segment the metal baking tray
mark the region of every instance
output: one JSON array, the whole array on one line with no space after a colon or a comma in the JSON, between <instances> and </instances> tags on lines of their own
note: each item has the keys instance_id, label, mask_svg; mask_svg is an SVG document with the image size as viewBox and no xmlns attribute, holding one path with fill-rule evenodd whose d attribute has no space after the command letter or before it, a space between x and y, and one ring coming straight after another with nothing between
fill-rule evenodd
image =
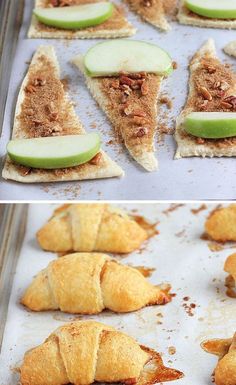
<instances>
[{"instance_id":1,"label":"metal baking tray","mask_svg":"<svg viewBox=\"0 0 236 385\"><path fill-rule=\"evenodd\" d=\"M77 319L93 319L112 325L136 338L140 343L163 353L164 362L169 366L185 372L184 379L169 383L175 385L210 385L212 372L218 359L202 351L199 344L204 340L210 338L227 338L232 336L235 330L236 299L226 297L224 283L226 274L223 270L224 261L229 254L233 252L232 244L220 248L209 248L208 242L201 238L205 220L211 210L215 208L215 204L208 204L207 208L193 212L192 209L199 209L200 203L183 205L155 204L116 204L136 215L142 215L153 223L158 222L157 227L159 234L149 240L141 250L122 257L114 256L124 264L154 268L153 274L147 279L154 283L169 282L172 286L172 293L175 293L172 302L164 306L150 306L133 313L119 314L105 311L95 316L77 316L55 311L34 313L26 310L19 302L23 292L37 272L58 256L52 253L42 251L37 244L34 233L47 221L56 205L41 204L6 206L0 231L0 256L1 260L0 289L0 385L17 385L19 378L16 369L27 350L39 344L57 327L67 322ZM176 348L176 353L171 355L172 347Z\"/></svg>"},{"instance_id":2,"label":"metal baking tray","mask_svg":"<svg viewBox=\"0 0 236 385\"><path fill-rule=\"evenodd\" d=\"M169 135L162 137L158 134L156 139L157 155L159 162L159 171L152 173L146 172L132 160L122 145L117 143L107 144L113 137L113 131L110 124L89 93L82 77L77 70L69 62L76 54L85 53L88 48L95 44L98 40L47 40L27 39L27 32L29 27L34 0L25 0L24 11L16 49L14 50L21 12L22 1L18 0L6 1L7 16L3 25L5 36L1 58L1 91L0 108L4 107L5 114L0 142L0 154L2 161L6 152L6 145L10 137L16 98L21 83L27 69L27 64L38 46L42 44L53 44L56 49L62 72L62 77L67 77L70 97L75 102L77 111L87 131L91 131L95 122L101 135L104 149L108 154L122 166L126 174L124 178L66 183L26 185L1 180L0 195L0 200L73 200L77 199L110 200L162 200L235 199L236 195L236 175L235 158L216 158L212 159L186 158L179 160L173 160L176 147L174 138ZM164 121L170 127L174 127L174 120L183 107L187 93L188 71L187 67L190 59L199 47L210 37L215 39L219 56L222 60L226 60L235 67L235 59L227 57L221 50L227 43L235 39L235 32L227 30L199 28L181 25L176 22L171 22L172 30L167 33L160 32L150 25L142 21L133 13L127 10L127 17L139 30L133 38L154 42L168 51L178 64L178 69L167 79L163 83L162 93L168 93L169 97L173 99L173 108ZM11 73L12 58L10 53L16 51ZM162 119L166 112L164 106L161 113ZM5 107L6 91L7 93L7 102ZM122 0L114 0L118 3ZM2 113L0 112L0 124Z\"/></svg>"}]
</instances>

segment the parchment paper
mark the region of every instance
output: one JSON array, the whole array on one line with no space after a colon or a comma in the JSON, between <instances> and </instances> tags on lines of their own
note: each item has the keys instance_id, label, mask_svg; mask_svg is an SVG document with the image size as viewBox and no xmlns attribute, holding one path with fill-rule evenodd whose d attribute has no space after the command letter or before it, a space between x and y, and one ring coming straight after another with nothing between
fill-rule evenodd
<instances>
[{"instance_id":1,"label":"parchment paper","mask_svg":"<svg viewBox=\"0 0 236 385\"><path fill-rule=\"evenodd\" d=\"M138 209L139 213L152 221L159 221L158 228L159 234L148 242L142 251L133 253L126 257L118 258L122 263L156 268L149 280L154 283L169 282L172 286L172 293L176 294L171 303L164 306L147 307L134 313L120 315L107 311L92 317L77 317L85 319L90 318L112 325L136 338L140 343L153 348L163 353L164 362L169 366L177 368L185 373L185 377L172 383L182 385L211 385L211 374L217 362L217 358L206 353L200 348L200 342L208 338L227 338L232 336L235 331L236 307L236 299L230 299L225 294L224 280L226 276L223 267L226 257L235 251L231 245L225 245L223 250L213 253L208 246L208 242L201 239L205 219L210 211L216 206L208 203L208 208L196 214L191 213L191 209L198 208L199 204L182 206L168 212L169 204L145 204L125 205L121 206L129 210ZM42 251L37 244L35 238L36 231L45 223L55 206L51 205L31 205L29 210L28 225L17 268L11 296L0 361L0 385L16 385L18 380L18 374L11 370L20 364L25 351L39 344L57 327L65 322L75 319L74 315L70 315L59 312L52 312L34 313L26 310L23 306L19 305L19 299L35 274L58 256ZM167 349L173 345L176 349L176 354L170 355ZM189 311L192 303L197 306Z\"/></svg>"}]
</instances>

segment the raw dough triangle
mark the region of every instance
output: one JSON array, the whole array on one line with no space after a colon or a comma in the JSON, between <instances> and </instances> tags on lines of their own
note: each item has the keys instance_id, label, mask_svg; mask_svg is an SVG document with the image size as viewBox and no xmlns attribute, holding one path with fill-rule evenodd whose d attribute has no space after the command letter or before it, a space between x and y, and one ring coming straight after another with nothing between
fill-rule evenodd
<instances>
[{"instance_id":1,"label":"raw dough triangle","mask_svg":"<svg viewBox=\"0 0 236 385\"><path fill-rule=\"evenodd\" d=\"M28 38L40 38L75 39L107 38L126 37L134 35L136 32L136 28L134 28L132 24L128 22L126 18L122 9L115 4L115 9L113 15L106 21L99 25L92 27L85 28L77 30L68 30L51 27L38 22L37 18L33 14L28 34ZM50 2L49 0L35 0L35 8L46 8ZM102 1L100 0L75 0L73 4L84 4L88 3Z\"/></svg>"},{"instance_id":2,"label":"raw dough triangle","mask_svg":"<svg viewBox=\"0 0 236 385\"><path fill-rule=\"evenodd\" d=\"M152 74L147 74L147 79L148 93L145 97L141 97L132 90L132 94L136 95L136 100L133 99L130 104L131 110L136 111L137 109L140 113L140 124L133 123L131 119L134 119L132 111L130 115L133 118L129 118L128 114L124 113L121 108L123 108L112 95L104 91L104 81L109 82L109 83L118 80L114 77L98 78L92 78L87 75L83 63L83 56L77 56L72 61L81 71L85 76L87 85L92 95L111 122L115 131L122 139L131 156L144 168L148 171L155 171L158 167L158 163L155 154L154 138L156 133L157 125L157 105L158 97L163 77ZM149 127L147 133L141 137L136 136L137 129L141 128L138 126L145 126L145 120L148 119L146 125ZM145 113L145 117L141 118L143 112ZM142 118L144 122L142 124Z\"/></svg>"},{"instance_id":3,"label":"raw dough triangle","mask_svg":"<svg viewBox=\"0 0 236 385\"><path fill-rule=\"evenodd\" d=\"M200 82L200 74L204 72L205 81L214 80L213 76L217 76L217 80L219 85L223 84L230 87L224 91L219 88L219 92L224 92L224 98L231 95L236 95L236 76L218 60L216 53L215 44L213 40L209 39L194 56L190 64L189 93L186 105L176 121L176 127L175 138L178 146L175 157L177 159L183 157L199 156L204 157L220 157L225 156L229 157L236 156L236 138L213 140L203 140L202 143L198 143L196 138L186 133L183 127L183 122L185 118L189 113L194 112L204 111L204 108L196 107L196 101L199 104L209 103L209 107L206 111L216 112L216 110L211 107L215 97L213 94L218 90L216 89L212 91L213 101L208 101L202 97L199 92ZM216 68L215 74L210 74L211 70L206 70L207 66L210 67ZM229 80L230 84L226 84L226 75ZM208 84L213 86L215 86L214 81ZM220 103L221 99L217 97L218 103ZM230 112L230 110L225 110L224 108L221 110Z\"/></svg>"},{"instance_id":4,"label":"raw dough triangle","mask_svg":"<svg viewBox=\"0 0 236 385\"><path fill-rule=\"evenodd\" d=\"M60 100L56 104L58 116L58 120L61 124L59 133L62 135L82 134L86 133L76 113L72 104L64 90L63 84L60 80L60 71L54 48L51 46L40 46L37 50L33 58L26 76L21 86L17 102L14 123L12 138L25 138L45 136L50 136L59 132L42 132L47 128L46 122L35 122L36 115L31 116L31 111L24 104L25 100L29 100L30 95L34 92L41 92L41 98L38 104L38 110L50 113L51 103L54 103L56 97ZM63 169L50 170L32 169L28 172L26 168L14 164L8 156L2 174L3 178L25 183L65 181L104 178L120 176L124 174L123 170L101 150L101 158L98 164L85 163L79 166ZM46 85L38 85L32 89L32 84L35 80L46 82ZM48 123L53 127L57 127L57 121ZM52 94L46 91L51 88ZM27 117L27 123L22 117ZM37 87L40 87L40 91L37 91Z\"/></svg>"}]
</instances>

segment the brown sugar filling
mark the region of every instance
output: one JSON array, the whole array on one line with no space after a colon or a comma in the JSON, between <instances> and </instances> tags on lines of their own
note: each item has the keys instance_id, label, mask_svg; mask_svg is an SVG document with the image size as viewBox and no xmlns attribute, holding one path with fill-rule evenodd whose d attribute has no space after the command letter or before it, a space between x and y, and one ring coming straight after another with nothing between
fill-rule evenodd
<instances>
[{"instance_id":1,"label":"brown sugar filling","mask_svg":"<svg viewBox=\"0 0 236 385\"><path fill-rule=\"evenodd\" d=\"M152 74L141 73L137 74L121 74L117 77L105 77L97 80L100 82L103 91L109 99L109 107L113 112L115 118L116 126L119 130L118 134L120 134L122 127L122 136L125 141L134 145L141 144L147 144L151 149L150 140L153 136L154 131L156 127L156 99L161 80L161 77Z\"/></svg>"},{"instance_id":2,"label":"brown sugar filling","mask_svg":"<svg viewBox=\"0 0 236 385\"><path fill-rule=\"evenodd\" d=\"M20 137L31 138L70 135L74 135L83 133L78 125L78 122L71 119L71 110L72 106L69 100L66 99L62 81L54 74L56 69L51 62L46 56L43 55L37 59L40 65L37 64L37 70L32 65L28 75L28 81L25 87L24 101L21 105L21 111L17 118L19 125L18 130L20 134L16 133L15 138ZM50 170L40 169L31 169L27 167L19 165L15 165L22 176L26 176L30 173L39 174L48 173L56 177L68 174L73 170L86 168L88 163L97 166L101 167L105 165L105 161L100 151L96 156L87 163L78 166L66 168Z\"/></svg>"},{"instance_id":3,"label":"brown sugar filling","mask_svg":"<svg viewBox=\"0 0 236 385\"><path fill-rule=\"evenodd\" d=\"M236 112L236 100L235 91L236 77L231 71L230 66L226 64L224 65L216 58L206 57L201 59L201 63L195 71L192 80L194 89L193 96L189 98L186 105L186 109L190 109L195 112ZM228 147L236 144L236 137L220 139L209 139L197 138L192 136L197 143L200 144L208 143L218 147ZM186 137L190 134L184 133Z\"/></svg>"},{"instance_id":4,"label":"brown sugar filling","mask_svg":"<svg viewBox=\"0 0 236 385\"><path fill-rule=\"evenodd\" d=\"M21 112L17 119L20 122L21 132L24 131L27 138L31 138L73 134L78 134L78 125L74 124L70 124L70 112L67 108L72 106L69 101L65 101L65 96L62 82L55 76L53 76L55 69L46 56L39 57L40 67L37 71L33 68L30 70L28 82L25 88L24 100L21 106Z\"/></svg>"},{"instance_id":5,"label":"brown sugar filling","mask_svg":"<svg viewBox=\"0 0 236 385\"><path fill-rule=\"evenodd\" d=\"M124 18L124 12L123 8L115 5L113 13L111 17L102 23L96 26L91 27L83 28L83 31L87 31L91 32L96 31L107 29L113 29L111 30L117 29L117 30L127 26L127 22ZM76 5L88 4L98 2L102 0L63 0L60 2L55 2L57 5L53 5L53 1L47 0L42 2L42 7L48 8L49 7L57 6ZM39 22L37 23L36 29L41 32L54 32L59 30L59 29L45 25ZM61 31L65 31L73 37L80 29L76 30L62 29L60 28ZM70 1L66 5L65 2ZM64 5L59 5L60 4L64 4Z\"/></svg>"}]
</instances>

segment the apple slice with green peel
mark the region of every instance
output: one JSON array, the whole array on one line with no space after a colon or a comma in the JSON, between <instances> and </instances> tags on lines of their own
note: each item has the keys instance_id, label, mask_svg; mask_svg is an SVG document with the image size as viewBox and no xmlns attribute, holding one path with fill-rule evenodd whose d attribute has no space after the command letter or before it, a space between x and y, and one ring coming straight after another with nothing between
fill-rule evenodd
<instances>
[{"instance_id":1,"label":"apple slice with green peel","mask_svg":"<svg viewBox=\"0 0 236 385\"><path fill-rule=\"evenodd\" d=\"M148 42L122 39L124 40L116 40L99 43L89 49L84 58L84 65L88 75L92 77L109 76L116 76L121 72L136 73L143 72L152 73L160 75L168 75L173 70L172 61L167 52L155 45Z\"/></svg>"},{"instance_id":2,"label":"apple slice with green peel","mask_svg":"<svg viewBox=\"0 0 236 385\"><path fill-rule=\"evenodd\" d=\"M188 9L197 14L203 16L210 18L225 19L235 19L236 17L236 0L185 0L185 4Z\"/></svg>"},{"instance_id":3,"label":"apple slice with green peel","mask_svg":"<svg viewBox=\"0 0 236 385\"><path fill-rule=\"evenodd\" d=\"M108 19L112 15L114 8L113 4L108 2L97 2L99 3L84 4L76 6L61 7L51 8L36 8L33 12L36 17L41 23L51 26L66 29L76 29L85 28L90 26L94 26L102 23Z\"/></svg>"},{"instance_id":4,"label":"apple slice with green peel","mask_svg":"<svg viewBox=\"0 0 236 385\"><path fill-rule=\"evenodd\" d=\"M193 112L186 116L184 123L184 127L186 132L194 136L209 139L218 139L236 136L236 113L224 112Z\"/></svg>"},{"instance_id":5,"label":"apple slice with green peel","mask_svg":"<svg viewBox=\"0 0 236 385\"><path fill-rule=\"evenodd\" d=\"M100 138L98 134L92 133L93 134L77 135L72 135L56 137L48 137L28 139L18 139L10 141L7 146L7 152L12 161L28 167L34 168L53 169L77 166L91 160L100 150Z\"/></svg>"}]
</instances>

